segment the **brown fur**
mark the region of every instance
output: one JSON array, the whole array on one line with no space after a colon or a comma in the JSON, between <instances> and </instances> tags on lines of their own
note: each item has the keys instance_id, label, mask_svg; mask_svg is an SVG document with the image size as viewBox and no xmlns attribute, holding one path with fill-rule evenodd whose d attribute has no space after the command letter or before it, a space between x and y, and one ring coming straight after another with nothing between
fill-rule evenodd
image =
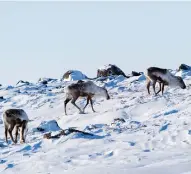
<instances>
[{"instance_id":1,"label":"brown fur","mask_svg":"<svg viewBox=\"0 0 191 174\"><path fill-rule=\"evenodd\" d=\"M8 142L8 132L9 134L11 139L16 145L19 131L20 128L20 142L23 143L25 142L24 132L27 126L27 124L29 120L23 120L22 118L22 114L26 114L24 110L20 109L7 109L3 114L3 119L5 130L5 137L7 144ZM15 140L13 137L12 132L15 127Z\"/></svg>"}]
</instances>

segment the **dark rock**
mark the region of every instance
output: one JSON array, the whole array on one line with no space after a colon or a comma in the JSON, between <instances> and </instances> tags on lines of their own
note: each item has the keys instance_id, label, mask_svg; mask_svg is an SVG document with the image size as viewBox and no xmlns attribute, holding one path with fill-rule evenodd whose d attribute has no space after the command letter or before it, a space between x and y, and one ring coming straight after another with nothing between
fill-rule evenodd
<instances>
[{"instance_id":1,"label":"dark rock","mask_svg":"<svg viewBox=\"0 0 191 174\"><path fill-rule=\"evenodd\" d=\"M37 130L41 132L45 131L45 129L38 127L37 126Z\"/></svg>"},{"instance_id":2,"label":"dark rock","mask_svg":"<svg viewBox=\"0 0 191 174\"><path fill-rule=\"evenodd\" d=\"M31 84L27 81L20 80L16 85L20 84L18 83L22 83L27 85Z\"/></svg>"},{"instance_id":3,"label":"dark rock","mask_svg":"<svg viewBox=\"0 0 191 174\"><path fill-rule=\"evenodd\" d=\"M181 64L179 67L179 71L182 70L191 70L191 67L185 64Z\"/></svg>"},{"instance_id":4,"label":"dark rock","mask_svg":"<svg viewBox=\"0 0 191 174\"><path fill-rule=\"evenodd\" d=\"M38 83L44 84L45 85L49 83L50 82L54 82L58 79L46 78L40 78L38 81Z\"/></svg>"},{"instance_id":5,"label":"dark rock","mask_svg":"<svg viewBox=\"0 0 191 174\"><path fill-rule=\"evenodd\" d=\"M40 82L45 85L48 84L48 83L49 82L45 81Z\"/></svg>"},{"instance_id":6,"label":"dark rock","mask_svg":"<svg viewBox=\"0 0 191 174\"><path fill-rule=\"evenodd\" d=\"M132 71L132 76L139 76L143 74L140 72Z\"/></svg>"},{"instance_id":7,"label":"dark rock","mask_svg":"<svg viewBox=\"0 0 191 174\"><path fill-rule=\"evenodd\" d=\"M113 120L116 122L118 121L124 123L126 121L122 118L117 118Z\"/></svg>"},{"instance_id":8,"label":"dark rock","mask_svg":"<svg viewBox=\"0 0 191 174\"><path fill-rule=\"evenodd\" d=\"M126 76L124 72L118 67L115 65L110 64L105 66L104 67L97 70L97 77L105 77L113 75L122 75L127 78L129 78L129 76Z\"/></svg>"}]
</instances>

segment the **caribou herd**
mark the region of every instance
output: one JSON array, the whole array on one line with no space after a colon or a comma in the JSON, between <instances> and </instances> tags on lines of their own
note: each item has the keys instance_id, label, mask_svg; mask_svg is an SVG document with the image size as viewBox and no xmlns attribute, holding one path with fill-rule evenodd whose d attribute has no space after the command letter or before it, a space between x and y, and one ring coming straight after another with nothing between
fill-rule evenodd
<instances>
[{"instance_id":1,"label":"caribou herd","mask_svg":"<svg viewBox=\"0 0 191 174\"><path fill-rule=\"evenodd\" d=\"M65 88L65 96L64 107L65 115L67 115L66 108L67 105L69 101L81 112L79 113L84 113L86 108L89 103L90 102L93 113L94 111L92 98L95 96L100 96L105 97L109 101L110 97L107 90L103 87L98 86L93 82L89 80L90 81L85 81L79 80L78 82L71 84ZM8 132L12 142L17 143L18 134L20 134L20 143L24 143L26 138L27 130L27 125L29 121L29 119L25 111L21 109L8 109L3 113L2 118L4 124L5 132L5 139L7 143L8 141ZM177 86L183 89L187 88L182 78L178 76L173 75L168 69L164 69L156 67L150 67L145 74L147 81L147 85L148 94L150 94L150 86L152 85L154 92L155 96L156 95L162 91L162 96L164 91L164 86L172 86L176 87ZM85 97L87 101L83 109L82 109L75 103L76 101L79 97ZM159 91L156 92L155 88L157 81L159 84ZM13 138L12 132L15 127L15 138Z\"/></svg>"}]
</instances>

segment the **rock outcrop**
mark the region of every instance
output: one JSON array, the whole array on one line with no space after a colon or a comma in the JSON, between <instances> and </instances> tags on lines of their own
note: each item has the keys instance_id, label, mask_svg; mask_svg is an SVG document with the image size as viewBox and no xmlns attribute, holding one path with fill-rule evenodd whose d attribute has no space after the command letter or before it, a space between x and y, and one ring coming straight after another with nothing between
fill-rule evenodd
<instances>
[{"instance_id":1,"label":"rock outcrop","mask_svg":"<svg viewBox=\"0 0 191 174\"><path fill-rule=\"evenodd\" d=\"M181 64L179 67L179 71L182 70L191 70L191 67L185 64Z\"/></svg>"},{"instance_id":2,"label":"rock outcrop","mask_svg":"<svg viewBox=\"0 0 191 174\"><path fill-rule=\"evenodd\" d=\"M129 76L126 76L124 72L118 67L116 65L108 64L109 65L105 65L97 70L97 77L105 77L113 75L122 75L127 78L129 78Z\"/></svg>"}]
</instances>

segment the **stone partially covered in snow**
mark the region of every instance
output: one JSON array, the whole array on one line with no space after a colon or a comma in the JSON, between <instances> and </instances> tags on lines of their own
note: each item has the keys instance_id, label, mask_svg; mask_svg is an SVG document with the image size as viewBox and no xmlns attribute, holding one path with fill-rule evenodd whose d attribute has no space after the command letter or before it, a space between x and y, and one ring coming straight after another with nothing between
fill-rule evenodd
<instances>
[{"instance_id":1,"label":"stone partially covered in snow","mask_svg":"<svg viewBox=\"0 0 191 174\"><path fill-rule=\"evenodd\" d=\"M3 96L0 96L0 102L4 101L5 100Z\"/></svg>"},{"instance_id":2,"label":"stone partially covered in snow","mask_svg":"<svg viewBox=\"0 0 191 174\"><path fill-rule=\"evenodd\" d=\"M191 67L185 64L181 64L179 67L179 70L191 70Z\"/></svg>"},{"instance_id":3,"label":"stone partially covered in snow","mask_svg":"<svg viewBox=\"0 0 191 174\"><path fill-rule=\"evenodd\" d=\"M178 76L182 77L183 78L191 76L191 67L185 64L181 64L179 68L178 73L177 71L175 75Z\"/></svg>"},{"instance_id":4,"label":"stone partially covered in snow","mask_svg":"<svg viewBox=\"0 0 191 174\"><path fill-rule=\"evenodd\" d=\"M106 77L112 75L123 75L125 77L129 78L129 76L126 76L124 72L118 67L116 65L108 64L109 65L104 65L104 66L99 68L97 71L97 77Z\"/></svg>"},{"instance_id":5,"label":"stone partially covered in snow","mask_svg":"<svg viewBox=\"0 0 191 174\"><path fill-rule=\"evenodd\" d=\"M50 82L54 82L58 79L47 78L43 77L45 78L40 78L38 81L38 83L47 84Z\"/></svg>"},{"instance_id":6,"label":"stone partially covered in snow","mask_svg":"<svg viewBox=\"0 0 191 174\"><path fill-rule=\"evenodd\" d=\"M191 77L191 71L186 71L182 70L180 71L179 71L174 75L182 77L183 79L187 77L188 79L190 75Z\"/></svg>"},{"instance_id":7,"label":"stone partially covered in snow","mask_svg":"<svg viewBox=\"0 0 191 174\"><path fill-rule=\"evenodd\" d=\"M75 70L70 70L68 71L63 75L62 80L65 81L73 81L87 79L87 76L82 73L81 71Z\"/></svg>"},{"instance_id":8,"label":"stone partially covered in snow","mask_svg":"<svg viewBox=\"0 0 191 174\"><path fill-rule=\"evenodd\" d=\"M33 129L34 132L38 131L49 132L54 131L58 131L62 130L58 125L58 124L55 120L51 120L49 121L43 121L38 127Z\"/></svg>"},{"instance_id":9,"label":"stone partially covered in snow","mask_svg":"<svg viewBox=\"0 0 191 174\"><path fill-rule=\"evenodd\" d=\"M27 81L19 80L21 81L18 81L16 85L18 86L21 85L27 85L31 84Z\"/></svg>"}]
</instances>

